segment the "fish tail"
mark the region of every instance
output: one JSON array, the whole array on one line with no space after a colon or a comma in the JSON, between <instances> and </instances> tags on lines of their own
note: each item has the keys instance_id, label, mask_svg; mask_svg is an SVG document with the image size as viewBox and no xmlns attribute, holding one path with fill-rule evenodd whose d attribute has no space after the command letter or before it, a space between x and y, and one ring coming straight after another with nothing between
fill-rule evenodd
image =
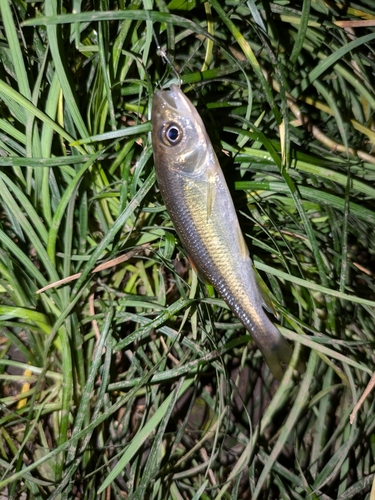
<instances>
[{"instance_id":1,"label":"fish tail","mask_svg":"<svg viewBox=\"0 0 375 500\"><path fill-rule=\"evenodd\" d=\"M271 372L276 379L281 380L283 376L283 368L282 364L288 364L290 360L293 351L291 345L283 338L281 336L279 341L274 347L270 348L265 348L263 347L260 349L265 358Z\"/></svg>"},{"instance_id":2,"label":"fish tail","mask_svg":"<svg viewBox=\"0 0 375 500\"><path fill-rule=\"evenodd\" d=\"M276 379L281 380L284 372L283 367L288 364L291 358L293 351L292 347L280 334L280 338L277 344L272 348L261 348L261 351L265 358L271 372ZM302 373L305 369L304 364L301 360L295 369Z\"/></svg>"}]
</instances>

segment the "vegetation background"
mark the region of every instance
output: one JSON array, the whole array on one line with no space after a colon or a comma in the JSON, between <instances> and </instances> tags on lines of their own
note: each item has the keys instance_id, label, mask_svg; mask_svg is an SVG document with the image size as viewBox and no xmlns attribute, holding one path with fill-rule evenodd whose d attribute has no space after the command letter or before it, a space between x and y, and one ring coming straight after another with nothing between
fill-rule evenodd
<instances>
[{"instance_id":1,"label":"vegetation background","mask_svg":"<svg viewBox=\"0 0 375 500\"><path fill-rule=\"evenodd\" d=\"M373 396L369 394L350 423L349 417L374 372L375 134L374 125L375 9L373 0L341 1L190 0L44 1L0 0L0 451L0 497L12 499L280 499L375 499L375 418ZM201 284L191 271L156 187L150 139L150 114L153 91L178 80L203 117L226 174L255 265L273 297L281 332L295 344L292 366L300 356L307 364L302 376L289 366L281 383L275 381L249 336L210 287ZM72 279L40 292L43 287L68 277Z\"/></svg>"}]
</instances>

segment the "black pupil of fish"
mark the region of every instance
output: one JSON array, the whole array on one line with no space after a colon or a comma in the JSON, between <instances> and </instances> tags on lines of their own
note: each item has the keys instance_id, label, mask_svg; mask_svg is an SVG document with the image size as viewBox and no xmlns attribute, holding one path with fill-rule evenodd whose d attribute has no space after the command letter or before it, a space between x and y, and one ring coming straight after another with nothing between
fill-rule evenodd
<instances>
[{"instance_id":1,"label":"black pupil of fish","mask_svg":"<svg viewBox=\"0 0 375 500\"><path fill-rule=\"evenodd\" d=\"M179 137L180 132L178 128L176 126L172 125L167 130L167 137L169 141L173 143L177 141Z\"/></svg>"}]
</instances>

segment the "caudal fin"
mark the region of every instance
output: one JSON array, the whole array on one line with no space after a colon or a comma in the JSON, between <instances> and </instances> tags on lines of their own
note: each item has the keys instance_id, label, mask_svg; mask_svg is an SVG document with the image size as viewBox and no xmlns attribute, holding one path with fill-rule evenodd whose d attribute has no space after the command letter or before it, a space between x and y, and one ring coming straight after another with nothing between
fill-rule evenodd
<instances>
[{"instance_id":1,"label":"caudal fin","mask_svg":"<svg viewBox=\"0 0 375 500\"><path fill-rule=\"evenodd\" d=\"M291 358L293 351L292 347L284 338L280 336L280 340L275 348L271 349L261 349L262 353L264 356L269 367L271 372L276 379L281 380L284 372L283 367L288 364ZM297 368L298 371L302 373L305 367L303 362L299 362Z\"/></svg>"}]
</instances>

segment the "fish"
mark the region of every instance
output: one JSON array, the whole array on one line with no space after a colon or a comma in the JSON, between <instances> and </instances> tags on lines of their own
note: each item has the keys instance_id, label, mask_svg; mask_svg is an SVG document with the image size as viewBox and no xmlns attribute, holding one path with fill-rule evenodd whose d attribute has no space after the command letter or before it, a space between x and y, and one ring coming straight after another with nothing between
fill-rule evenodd
<instances>
[{"instance_id":1,"label":"fish","mask_svg":"<svg viewBox=\"0 0 375 500\"><path fill-rule=\"evenodd\" d=\"M212 285L234 314L244 326L263 355L274 377L281 380L283 373L283 363L288 364L292 353L292 348L269 318L264 309L266 303L258 286L257 280L248 248L243 236L231 195L222 170L202 120L195 107L178 86L172 84L169 90L159 90L154 93L151 117L151 132L155 170L158 186L171 220L185 250L192 266L202 280Z\"/></svg>"}]
</instances>

